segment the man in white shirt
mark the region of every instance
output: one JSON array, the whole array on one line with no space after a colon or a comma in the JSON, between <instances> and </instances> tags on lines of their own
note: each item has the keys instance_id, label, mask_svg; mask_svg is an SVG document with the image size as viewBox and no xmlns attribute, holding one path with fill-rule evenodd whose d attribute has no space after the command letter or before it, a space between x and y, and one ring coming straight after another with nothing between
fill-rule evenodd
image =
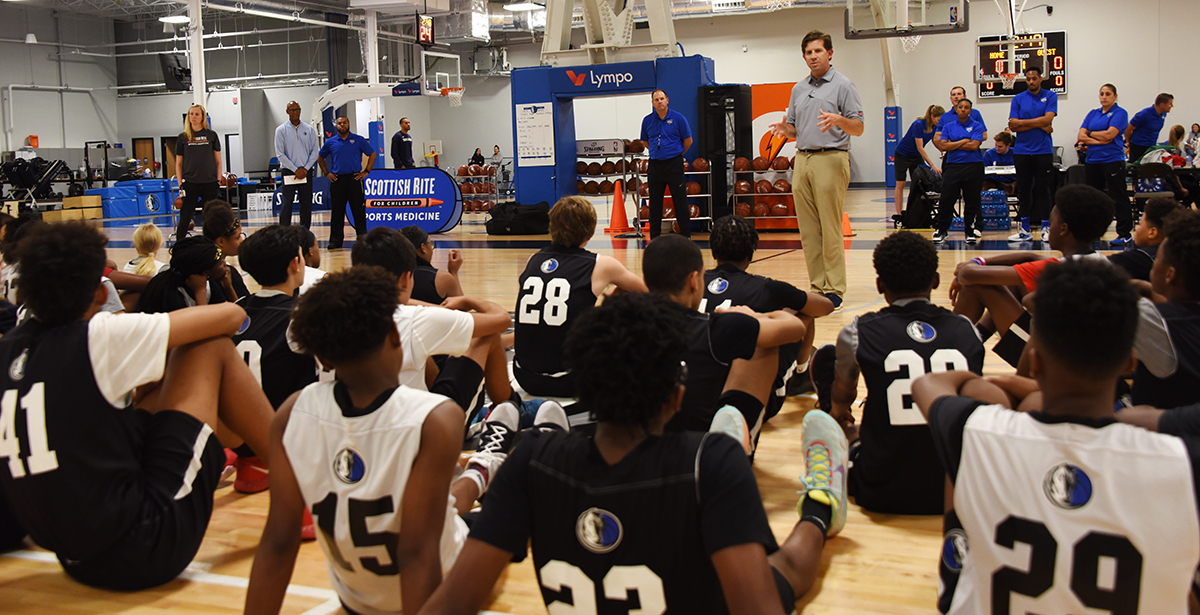
<instances>
[{"instance_id":1,"label":"man in white shirt","mask_svg":"<svg viewBox=\"0 0 1200 615\"><path fill-rule=\"evenodd\" d=\"M291 224L292 206L298 194L300 205L300 225L309 229L311 222L312 196L312 177L310 172L316 163L320 146L316 133L312 126L300 120L301 107L295 100L287 104L286 110L290 119L276 128L275 135L275 150L285 181L282 191L282 203L278 224L286 226Z\"/></svg>"}]
</instances>

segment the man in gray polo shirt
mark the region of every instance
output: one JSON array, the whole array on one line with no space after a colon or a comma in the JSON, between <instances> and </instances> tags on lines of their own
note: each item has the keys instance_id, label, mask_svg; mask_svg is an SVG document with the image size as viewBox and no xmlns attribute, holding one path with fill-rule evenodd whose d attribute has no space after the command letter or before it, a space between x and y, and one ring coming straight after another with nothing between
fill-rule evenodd
<instances>
[{"instance_id":1,"label":"man in gray polo shirt","mask_svg":"<svg viewBox=\"0 0 1200 615\"><path fill-rule=\"evenodd\" d=\"M841 220L850 177L849 149L851 136L860 136L864 129L862 104L855 85L845 76L831 67L833 48L830 35L814 30L805 35L802 44L806 63L810 69L810 77L797 82L792 91L786 120L770 126L774 133L795 140L797 149L792 181L796 213L812 291L827 296L839 310L847 287Z\"/></svg>"}]
</instances>

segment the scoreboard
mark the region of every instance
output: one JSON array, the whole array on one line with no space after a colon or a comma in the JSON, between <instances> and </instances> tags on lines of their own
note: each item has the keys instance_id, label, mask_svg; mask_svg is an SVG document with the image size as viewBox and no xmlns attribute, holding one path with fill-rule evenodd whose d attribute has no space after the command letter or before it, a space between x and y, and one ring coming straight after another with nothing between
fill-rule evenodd
<instances>
[{"instance_id":1,"label":"scoreboard","mask_svg":"<svg viewBox=\"0 0 1200 615\"><path fill-rule=\"evenodd\" d=\"M1066 36L1064 31L1021 34L1013 37L1018 41L1016 47L1017 73L1023 73L1026 64L1036 58L1042 65L1043 80L1042 87L1062 96L1066 94L1067 80ZM1008 70L1008 36L979 36L977 75L980 78L998 78ZM1026 84L1018 79L1012 89L1006 89L998 82L978 83L978 99L990 98L1011 97L1027 90ZM1019 41L1046 38L1045 43L1023 43Z\"/></svg>"}]
</instances>

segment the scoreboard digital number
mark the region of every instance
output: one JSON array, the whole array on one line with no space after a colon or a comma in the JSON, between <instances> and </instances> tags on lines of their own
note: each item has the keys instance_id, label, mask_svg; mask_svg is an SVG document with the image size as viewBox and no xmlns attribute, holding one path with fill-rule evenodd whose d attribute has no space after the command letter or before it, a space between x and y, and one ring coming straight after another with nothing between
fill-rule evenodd
<instances>
[{"instance_id":1,"label":"scoreboard digital number","mask_svg":"<svg viewBox=\"0 0 1200 615\"><path fill-rule=\"evenodd\" d=\"M417 14L416 19L417 43L427 47L435 44L434 27L434 21L432 16Z\"/></svg>"},{"instance_id":2,"label":"scoreboard digital number","mask_svg":"<svg viewBox=\"0 0 1200 615\"><path fill-rule=\"evenodd\" d=\"M1066 94L1067 81L1066 36L1064 31L1022 34L1015 37L1018 41L1045 38L1044 50L1041 43L1017 43L1015 55L1019 63L1015 71L1023 74L1025 66L1035 58L1039 60L1042 66L1044 80L1041 86L1061 96ZM979 41L979 78L999 78L1001 74L1008 71L1008 36L980 36ZM1019 79L1012 89L1004 89L1000 82L978 83L978 95L980 99L989 98L1011 97L1027 90L1026 84Z\"/></svg>"}]
</instances>

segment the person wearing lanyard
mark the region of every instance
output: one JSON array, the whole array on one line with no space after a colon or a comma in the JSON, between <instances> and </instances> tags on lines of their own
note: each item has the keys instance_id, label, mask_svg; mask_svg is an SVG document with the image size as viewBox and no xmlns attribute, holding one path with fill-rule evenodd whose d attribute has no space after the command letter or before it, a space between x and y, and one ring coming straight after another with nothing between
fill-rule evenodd
<instances>
[{"instance_id":1,"label":"person wearing lanyard","mask_svg":"<svg viewBox=\"0 0 1200 615\"><path fill-rule=\"evenodd\" d=\"M984 177L983 154L979 151L986 129L982 124L970 118L973 102L963 97L955 108L957 121L949 122L935 134L940 150L947 152L943 175L943 186L938 208L937 229L933 237L933 243L940 244L946 240L952 221L955 203L961 195L964 205L963 220L974 220L976 212L981 211L981 190ZM967 245L975 244L977 239L971 228L964 226Z\"/></svg>"},{"instance_id":2,"label":"person wearing lanyard","mask_svg":"<svg viewBox=\"0 0 1200 615\"><path fill-rule=\"evenodd\" d=\"M411 169L416 168L412 152L412 144L413 140L409 132L411 128L411 124L408 118L404 116L399 123L401 130L393 134L390 150L390 155L395 169Z\"/></svg>"},{"instance_id":3,"label":"person wearing lanyard","mask_svg":"<svg viewBox=\"0 0 1200 615\"><path fill-rule=\"evenodd\" d=\"M1124 135L1129 125L1127 112L1117 104L1118 95L1114 84L1104 84L1099 91L1100 107L1089 111L1079 130L1078 141L1088 147L1085 165L1086 182L1093 187L1106 191L1114 202L1118 237L1109 243L1114 247L1124 247L1133 244L1131 235L1133 227L1131 204L1127 195L1125 146Z\"/></svg>"},{"instance_id":4,"label":"person wearing lanyard","mask_svg":"<svg viewBox=\"0 0 1200 615\"><path fill-rule=\"evenodd\" d=\"M1166 93L1160 93L1155 100L1155 104L1140 111L1130 120L1124 136L1128 146L1128 161L1132 164L1137 164L1148 149L1157 145L1158 141L1158 135L1164 125L1166 116L1173 107L1173 95Z\"/></svg>"},{"instance_id":5,"label":"person wearing lanyard","mask_svg":"<svg viewBox=\"0 0 1200 615\"><path fill-rule=\"evenodd\" d=\"M345 208L348 202L354 221L354 227L358 238L367 234L366 224L365 199L361 182L373 168L376 158L376 152L364 137L349 132L349 123L347 117L339 117L336 122L337 135L327 140L319 152L318 161L322 171L330 181L331 209L328 249L341 249L343 241ZM362 168L362 155L370 155L365 169Z\"/></svg>"},{"instance_id":6,"label":"person wearing lanyard","mask_svg":"<svg viewBox=\"0 0 1200 615\"><path fill-rule=\"evenodd\" d=\"M684 153L689 149L693 141L687 120L681 113L669 109L669 99L663 90L659 89L652 92L652 103L654 110L643 119L640 138L648 147L650 157L647 176L649 194L650 228L651 240L660 235L663 212L664 191L669 188L676 217L682 235L690 238L690 212L685 187Z\"/></svg>"},{"instance_id":7,"label":"person wearing lanyard","mask_svg":"<svg viewBox=\"0 0 1200 615\"><path fill-rule=\"evenodd\" d=\"M1011 243L1033 240L1030 223L1031 219L1039 220L1041 225L1040 240L1046 243L1049 239L1049 216L1052 198L1053 142L1051 138L1052 122L1057 113L1057 93L1040 87L1043 79L1041 67L1030 62L1025 68L1027 90L1015 96L1010 105L1009 129L1018 135L1014 155L1018 186L1020 229L1008 238Z\"/></svg>"},{"instance_id":8,"label":"person wearing lanyard","mask_svg":"<svg viewBox=\"0 0 1200 615\"><path fill-rule=\"evenodd\" d=\"M178 226L175 236L176 241L186 237L197 208L202 208L205 202L217 198L222 167L220 137L210 128L206 109L200 105L192 105L187 112L184 131L178 135L175 150L175 175L179 181L179 189L181 201Z\"/></svg>"},{"instance_id":9,"label":"person wearing lanyard","mask_svg":"<svg viewBox=\"0 0 1200 615\"><path fill-rule=\"evenodd\" d=\"M943 130L947 123L956 122L958 118L956 112L957 104L966 97L965 87L961 86L954 86L950 91L950 99L949 112L942 115L935 132ZM968 220L965 228L971 229L976 238L982 237L982 217L974 220ZM985 127L985 131L981 137L983 142L987 142L988 136L986 125L979 111L972 108L971 119L978 122ZM945 162L946 152L942 152L943 163ZM935 140L935 146L939 143Z\"/></svg>"},{"instance_id":10,"label":"person wearing lanyard","mask_svg":"<svg viewBox=\"0 0 1200 615\"><path fill-rule=\"evenodd\" d=\"M906 133L899 142L894 152L894 171L895 187L894 200L896 215L894 219L898 221L903 220L903 209L902 205L903 191L908 174L922 164L922 160L936 173L940 174L940 169L929 157L923 146L931 141L945 109L938 105L930 105L925 116L914 121Z\"/></svg>"},{"instance_id":11,"label":"person wearing lanyard","mask_svg":"<svg viewBox=\"0 0 1200 615\"><path fill-rule=\"evenodd\" d=\"M311 223L312 195L312 180L311 171L316 162L320 146L315 131L312 126L300 120L301 106L294 100L287 104L286 111L290 120L283 123L275 130L275 151L284 176L292 175L297 180L304 183L284 183L282 190L282 202L279 217L279 225L290 226L293 203L298 193L300 202L300 224L307 229Z\"/></svg>"},{"instance_id":12,"label":"person wearing lanyard","mask_svg":"<svg viewBox=\"0 0 1200 615\"><path fill-rule=\"evenodd\" d=\"M812 291L823 295L840 309L847 287L842 227L843 208L850 177L849 149L851 136L862 136L864 128L862 103L854 83L830 65L834 50L829 34L814 30L805 35L801 46L811 76L797 82L792 91L786 119L770 126L775 135L795 139L797 151L792 179L793 198Z\"/></svg>"}]
</instances>

